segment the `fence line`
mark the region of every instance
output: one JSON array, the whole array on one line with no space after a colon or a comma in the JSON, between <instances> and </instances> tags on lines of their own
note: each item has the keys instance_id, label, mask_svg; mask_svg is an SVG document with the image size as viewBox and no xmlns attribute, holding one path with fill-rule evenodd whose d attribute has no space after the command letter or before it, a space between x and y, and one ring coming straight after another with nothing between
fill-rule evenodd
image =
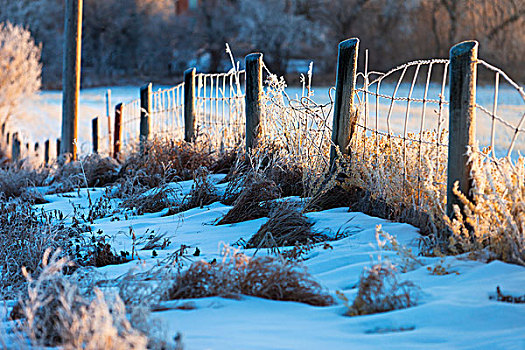
<instances>
[{"instance_id":1,"label":"fence line","mask_svg":"<svg viewBox=\"0 0 525 350\"><path fill-rule=\"evenodd\" d=\"M135 149L141 136L159 138L205 142L213 150L242 149L249 135L255 136L257 143L270 146L274 150L306 166L307 170L319 175L328 170L331 163L330 150L339 147L337 162L349 162L353 182L358 185L367 184L377 197L409 204L418 210L427 211L432 207L441 210L434 215L443 215L446 206L456 200L451 191L453 176L459 176L462 191L468 195L470 189L468 154L475 152L495 161L502 157L502 143L506 142L504 158L512 163L516 154L525 143L519 135L525 133L525 90L504 72L477 57L477 42L462 42L452 49L450 59L432 59L409 62L385 72L369 71L366 56L364 72L356 72L359 40L355 38L341 43L339 49L337 88L328 90L329 102L322 104L315 102L311 84L312 66L307 77L303 77L303 90L300 97L293 98L287 94L284 80L271 73L258 54L248 56L257 64L257 72L233 69L225 73L206 74L188 70L185 81L173 87L152 92L149 85L141 90L141 98L122 104L119 110L120 119L115 119L113 156ZM476 94L478 68L494 73L493 95L490 102ZM502 83L518 94L523 104L505 109L501 101ZM2 142L15 156L20 153L20 136L6 131L2 129ZM262 92L254 78L262 80L259 69L264 70L266 78ZM99 145L107 143L99 141L110 137L108 124L108 135L95 137ZM257 110L258 118L248 121L252 110ZM45 158L49 160L49 143L45 143ZM476 119L489 118L487 123L477 123L476 137ZM97 136L100 122L92 122L97 129ZM478 151L476 142L481 142L482 149ZM341 152L350 156L339 159Z\"/></svg>"},{"instance_id":2,"label":"fence line","mask_svg":"<svg viewBox=\"0 0 525 350\"><path fill-rule=\"evenodd\" d=\"M444 208L451 185L447 183L450 155L458 152L466 168L466 151L461 143L458 150L449 150L449 140L458 135L449 135L449 111L452 107L449 98L452 72L450 59L430 59L413 61L396 67L386 72L368 71L367 58L364 72L356 72L358 39L350 39L340 44L338 69L341 73L339 90L350 88L351 94L339 95L336 88L334 98L329 90L330 103L316 104L310 84L311 72L303 81L302 97L292 98L286 94L286 84L262 65L267 75L262 98L262 115L250 132L257 134L259 141L280 149L283 153L320 174L327 169L330 148L337 145L342 153L350 153L353 162L361 161L364 167L390 166L399 169L402 188L382 189L377 178L379 196L394 196L408 198L416 208L423 210L432 204ZM194 103L196 132L201 140L206 140L213 149L221 150L242 145L247 135L247 112L245 102L248 93L242 89L247 79L246 72L233 69L227 73L207 74L199 73L195 75ZM491 118L490 141L483 144L491 147L493 157L497 156L496 131L499 124L509 130L511 140L505 155L510 157L518 141L518 134L525 132L525 113L521 112L516 122L498 112L498 100L500 78L516 90L525 102L525 91L502 71L477 58L471 64L495 71L494 98L492 108L474 99L475 108ZM165 135L182 140L184 105L184 82L173 88L156 92L153 98L155 107L153 113L155 136ZM127 116L135 111L125 109L124 119L136 124L136 118ZM177 123L166 122L169 113L175 114ZM334 113L343 116L333 123ZM477 85L475 73L470 84ZM357 174L362 177L371 177L371 174ZM471 139L467 145L475 146ZM136 134L127 136L136 139Z\"/></svg>"}]
</instances>

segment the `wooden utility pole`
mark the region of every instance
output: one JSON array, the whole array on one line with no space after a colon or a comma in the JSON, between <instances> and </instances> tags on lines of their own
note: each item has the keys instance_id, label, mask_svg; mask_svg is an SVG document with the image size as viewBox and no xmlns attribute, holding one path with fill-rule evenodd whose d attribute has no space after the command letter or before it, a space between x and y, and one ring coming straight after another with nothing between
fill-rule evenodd
<instances>
[{"instance_id":1,"label":"wooden utility pole","mask_svg":"<svg viewBox=\"0 0 525 350\"><path fill-rule=\"evenodd\" d=\"M70 154L74 161L76 158L77 125L81 70L81 48L82 26L82 14L83 0L66 0L66 7L64 33L63 80L63 99L62 122L62 140L60 154Z\"/></svg>"}]
</instances>

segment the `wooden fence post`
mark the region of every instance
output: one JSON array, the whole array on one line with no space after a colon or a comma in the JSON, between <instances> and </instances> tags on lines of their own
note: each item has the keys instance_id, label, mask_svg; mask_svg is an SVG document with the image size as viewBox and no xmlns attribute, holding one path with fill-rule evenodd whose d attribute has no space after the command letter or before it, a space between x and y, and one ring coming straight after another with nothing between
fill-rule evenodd
<instances>
[{"instance_id":1,"label":"wooden fence post","mask_svg":"<svg viewBox=\"0 0 525 350\"><path fill-rule=\"evenodd\" d=\"M12 145L12 150L11 155L13 163L14 162L18 162L20 158L20 149L21 143L19 139L19 135L17 131L16 133L13 134Z\"/></svg>"},{"instance_id":2,"label":"wooden fence post","mask_svg":"<svg viewBox=\"0 0 525 350\"><path fill-rule=\"evenodd\" d=\"M64 39L63 68L63 99L62 122L62 136L63 142L61 152L71 154L72 160L76 160L77 123L78 115L78 106L80 85L81 57L82 17L83 0L66 0L66 6Z\"/></svg>"},{"instance_id":3,"label":"wooden fence post","mask_svg":"<svg viewBox=\"0 0 525 350\"><path fill-rule=\"evenodd\" d=\"M477 64L478 42L474 41L465 41L452 47L450 51L450 93L449 116L449 141L447 185L447 215L452 218L454 204L460 205L460 201L453 193L454 182L459 181L459 190L472 200L471 192L472 184L470 177L471 166L468 162L467 147L475 145L476 116L475 112L476 90Z\"/></svg>"},{"instance_id":4,"label":"wooden fence post","mask_svg":"<svg viewBox=\"0 0 525 350\"><path fill-rule=\"evenodd\" d=\"M184 73L184 135L184 139L186 142L190 142L194 141L195 137L196 108L195 107L195 86L196 68L189 68Z\"/></svg>"},{"instance_id":5,"label":"wooden fence post","mask_svg":"<svg viewBox=\"0 0 525 350\"><path fill-rule=\"evenodd\" d=\"M111 121L111 91L109 88L106 93L106 113L108 129L108 148L109 156L111 157L112 140Z\"/></svg>"},{"instance_id":6,"label":"wooden fence post","mask_svg":"<svg viewBox=\"0 0 525 350\"><path fill-rule=\"evenodd\" d=\"M262 53L252 53L245 57L246 77L245 109L246 117L246 153L256 146L260 130L260 124L262 109L262 96L263 90L262 77L263 55Z\"/></svg>"},{"instance_id":7,"label":"wooden fence post","mask_svg":"<svg viewBox=\"0 0 525 350\"><path fill-rule=\"evenodd\" d=\"M352 38L339 43L336 82L336 89L334 105L332 136L332 140L333 144L330 153L330 164L333 165L337 155L336 146L342 154L350 154L349 146L355 127L357 120L357 110L354 104L354 96L356 79L359 42L359 38Z\"/></svg>"},{"instance_id":8,"label":"wooden fence post","mask_svg":"<svg viewBox=\"0 0 525 350\"><path fill-rule=\"evenodd\" d=\"M56 140L56 158L58 162L61 152L60 152L61 150L61 140L62 139L58 138Z\"/></svg>"},{"instance_id":9,"label":"wooden fence post","mask_svg":"<svg viewBox=\"0 0 525 350\"><path fill-rule=\"evenodd\" d=\"M121 127L122 123L121 123L123 107L123 103L118 103L115 107L114 129L113 146L113 158L118 159L120 153L121 147L122 129Z\"/></svg>"},{"instance_id":10,"label":"wooden fence post","mask_svg":"<svg viewBox=\"0 0 525 350\"><path fill-rule=\"evenodd\" d=\"M48 165L49 163L50 158L49 154L50 150L50 141L49 139L45 141L44 146L44 165Z\"/></svg>"},{"instance_id":11,"label":"wooden fence post","mask_svg":"<svg viewBox=\"0 0 525 350\"><path fill-rule=\"evenodd\" d=\"M98 154L99 131L98 121L98 117L96 117L92 119L92 151L94 154Z\"/></svg>"},{"instance_id":12,"label":"wooden fence post","mask_svg":"<svg viewBox=\"0 0 525 350\"><path fill-rule=\"evenodd\" d=\"M152 109L152 99L151 101L152 93L152 84L150 83L140 88L140 105L141 109L140 114L140 146L142 151L146 142L149 138L150 130L150 117Z\"/></svg>"}]
</instances>

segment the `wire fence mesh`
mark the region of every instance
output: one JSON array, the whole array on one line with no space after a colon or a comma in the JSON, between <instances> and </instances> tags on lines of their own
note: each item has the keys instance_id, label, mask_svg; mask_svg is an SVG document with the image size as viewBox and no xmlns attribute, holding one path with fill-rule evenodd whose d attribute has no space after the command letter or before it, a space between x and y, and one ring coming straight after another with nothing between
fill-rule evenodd
<instances>
[{"instance_id":1,"label":"wire fence mesh","mask_svg":"<svg viewBox=\"0 0 525 350\"><path fill-rule=\"evenodd\" d=\"M156 91L152 93L152 109L150 119L150 132L158 138L182 139L184 134L184 82L171 88ZM139 123L140 121L140 113L139 115Z\"/></svg>"},{"instance_id":2,"label":"wire fence mesh","mask_svg":"<svg viewBox=\"0 0 525 350\"><path fill-rule=\"evenodd\" d=\"M122 108L121 123L122 136L121 141L121 145L123 152L128 151L132 149L136 146L139 141L140 129L140 120L141 110L140 99L135 99L124 104Z\"/></svg>"},{"instance_id":3,"label":"wire fence mesh","mask_svg":"<svg viewBox=\"0 0 525 350\"><path fill-rule=\"evenodd\" d=\"M246 75L244 70L238 71L234 69L227 73L209 74L197 74L196 105L197 114L196 123L197 133L199 137L204 137L214 149L222 150L235 148L242 145L245 133L244 126L245 95L244 88Z\"/></svg>"}]
</instances>

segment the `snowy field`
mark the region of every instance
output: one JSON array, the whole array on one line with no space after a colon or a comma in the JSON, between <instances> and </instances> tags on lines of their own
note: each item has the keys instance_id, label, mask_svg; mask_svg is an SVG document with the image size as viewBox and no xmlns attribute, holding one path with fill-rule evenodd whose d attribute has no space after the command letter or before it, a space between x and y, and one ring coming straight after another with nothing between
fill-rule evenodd
<instances>
[{"instance_id":1,"label":"snowy field","mask_svg":"<svg viewBox=\"0 0 525 350\"><path fill-rule=\"evenodd\" d=\"M12 129L22 131L28 141L41 143L47 139L54 140L60 136L62 96L61 92L53 91L43 91L35 100L27 101L18 115L13 121ZM82 153L88 153L91 148L91 119L96 116L105 117L106 112L105 95L106 90L111 88L112 96L112 116L114 105L120 102L126 102L139 97L139 87L126 86L122 87L106 87L87 89L82 90L80 96L78 131L79 143ZM525 113L525 102L516 90L510 86L502 83L500 87L497 108L497 114L516 127ZM398 101L393 105L390 123L391 129L394 133L403 134L405 116L407 106L406 102ZM515 129L505 127L500 123L496 123L496 133L495 137L498 155L505 155ZM477 136L481 146L490 144L492 119L478 110ZM477 86L477 103L492 112L494 101L494 86ZM410 106L411 111L407 123L407 132L418 132L421 126L422 104L413 102ZM387 118L390 108L390 100L380 99L378 106L377 128L381 131L387 132ZM426 116L424 130L438 130L437 116L439 107L434 104L429 104L425 112ZM320 104L328 103L330 99L327 87L313 87L314 95L313 100ZM368 125L376 127L376 101L371 95L369 99ZM427 98L432 99L439 99L442 87L438 84L431 84ZM385 84L381 86L380 94L393 95L395 84ZM402 84L397 93L397 97L405 97L409 95L410 85ZM300 97L302 92L300 88L289 87L286 92L293 98ZM517 140L516 150L525 153L525 137L520 136ZM424 90L422 86L417 85L412 94L412 98L422 98ZM443 109L443 119L441 129L448 128L448 106ZM99 122L102 138L107 134L107 122L103 117ZM163 89L167 86L154 86L153 90ZM448 88L444 94L448 100Z\"/></svg>"},{"instance_id":2,"label":"snowy field","mask_svg":"<svg viewBox=\"0 0 525 350\"><path fill-rule=\"evenodd\" d=\"M186 349L398 349L454 349L525 350L525 304L512 304L489 299L498 285L503 292L521 296L525 290L525 268L497 261L487 263L469 260L463 257L431 258L418 257L419 263L400 274L400 280L409 280L419 287L417 306L406 309L365 316L345 317L346 306L335 292L341 292L351 301L356 297L358 280L364 269L381 260L388 260L401 267L405 264L395 252L386 248L379 249L375 235L376 225L381 225L384 231L396 237L399 243L418 253L418 230L407 224L396 223L349 211L347 207L306 214L315 224L313 229L332 236L340 229L348 233L346 238L329 242L330 248L320 244L306 255L304 264L314 277L336 300L335 306L316 307L294 302L275 301L245 296L239 300L216 297L165 302L159 306L163 311L153 313L154 317L162 321L166 337L171 339L180 331ZM93 222L93 232L100 229L111 238L111 245L116 251L132 249L131 227L139 239L152 231L165 234L172 243L164 250L156 249L157 256L150 250L138 250L140 258L121 265L106 266L98 269L98 278L107 279L118 277L130 270L145 271L170 255L183 244L189 246L190 254L198 247L201 253L199 257L190 256L191 261L221 259L219 254L221 245L230 245L242 238L246 241L269 219L264 218L230 225L214 225L231 207L215 203L175 215L165 216L166 212L126 217L121 213ZM44 196L50 203L40 206L46 210L59 210L71 218L75 206L88 210L87 192L84 188L81 192ZM192 181L170 184L182 195L189 193ZM104 188L90 189L93 202L102 196ZM443 266L450 274L436 275L429 272L437 266ZM189 302L191 306L188 311L176 308ZM223 175L213 175L214 183L221 179ZM251 257L255 250L242 250ZM219 191L224 190L226 184L217 185ZM119 200L111 200L116 209ZM269 254L265 249L256 255Z\"/></svg>"}]
</instances>

